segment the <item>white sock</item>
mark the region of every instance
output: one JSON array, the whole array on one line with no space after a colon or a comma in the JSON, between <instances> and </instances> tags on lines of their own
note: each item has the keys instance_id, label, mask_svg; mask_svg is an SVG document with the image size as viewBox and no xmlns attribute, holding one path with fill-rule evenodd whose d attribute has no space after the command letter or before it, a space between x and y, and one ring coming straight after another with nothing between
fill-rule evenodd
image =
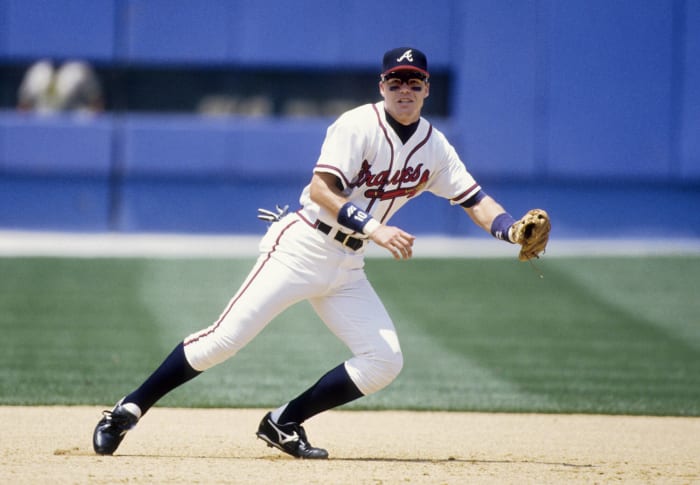
<instances>
[{"instance_id":1,"label":"white sock","mask_svg":"<svg viewBox=\"0 0 700 485\"><path fill-rule=\"evenodd\" d=\"M122 406L125 410L134 415L139 419L141 418L142 414L142 412L140 408L137 404L128 402L130 403L126 403L122 404Z\"/></svg>"},{"instance_id":2,"label":"white sock","mask_svg":"<svg viewBox=\"0 0 700 485\"><path fill-rule=\"evenodd\" d=\"M271 419L272 417L273 422L278 423L279 418L286 408L288 404L284 404L284 405L271 412Z\"/></svg>"}]
</instances>

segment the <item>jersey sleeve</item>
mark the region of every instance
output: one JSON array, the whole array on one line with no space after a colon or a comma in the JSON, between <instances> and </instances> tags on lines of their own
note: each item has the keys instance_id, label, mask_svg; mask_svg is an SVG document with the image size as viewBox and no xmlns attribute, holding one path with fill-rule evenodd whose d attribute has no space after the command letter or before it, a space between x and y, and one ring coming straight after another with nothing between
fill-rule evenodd
<instances>
[{"instance_id":1,"label":"jersey sleeve","mask_svg":"<svg viewBox=\"0 0 700 485\"><path fill-rule=\"evenodd\" d=\"M346 189L361 167L365 150L365 142L364 127L358 118L358 113L351 111L343 115L328 128L314 172L325 172L335 174L341 182L343 189Z\"/></svg>"},{"instance_id":2,"label":"jersey sleeve","mask_svg":"<svg viewBox=\"0 0 700 485\"><path fill-rule=\"evenodd\" d=\"M448 199L452 205L460 204L477 194L482 189L473 177L467 170L454 148L446 139L443 134L439 132L435 134L440 138L443 149L441 158L443 162L428 190L438 196Z\"/></svg>"}]
</instances>

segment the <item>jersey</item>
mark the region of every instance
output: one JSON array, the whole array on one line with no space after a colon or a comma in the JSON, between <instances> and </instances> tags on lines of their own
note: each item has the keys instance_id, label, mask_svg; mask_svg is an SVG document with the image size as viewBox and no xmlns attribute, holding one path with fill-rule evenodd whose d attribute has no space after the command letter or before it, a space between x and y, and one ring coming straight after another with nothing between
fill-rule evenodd
<instances>
[{"instance_id":1,"label":"jersey","mask_svg":"<svg viewBox=\"0 0 700 485\"><path fill-rule=\"evenodd\" d=\"M408 201L426 191L449 200L451 204L460 204L476 194L481 189L444 135L424 118L420 118L416 131L404 144L387 122L384 102L360 106L343 114L328 128L314 172L328 172L338 177L344 197L384 224ZM309 221L319 220L331 225L337 225L335 214L331 214L310 199L310 186L305 186L300 198L301 215Z\"/></svg>"},{"instance_id":2,"label":"jersey","mask_svg":"<svg viewBox=\"0 0 700 485\"><path fill-rule=\"evenodd\" d=\"M300 199L302 208L271 224L260 243L260 255L255 266L219 318L210 326L187 337L184 342L184 351L189 364L198 371L205 370L234 355L251 340L274 318L290 306L307 299L321 319L350 349L353 356L344 363L344 368L357 389L365 395L378 391L394 379L402 366L402 353L393 321L364 273L365 235L352 238L364 240L355 248L348 246L344 227L339 227L336 216L311 200L309 185L303 189ZM408 201L426 191L447 199L453 204L461 204L479 192L480 188L441 132L421 117L415 131L404 144L387 121L383 102L358 107L343 114L328 128L314 172L327 172L335 175L344 194L350 201L384 224Z\"/></svg>"}]
</instances>

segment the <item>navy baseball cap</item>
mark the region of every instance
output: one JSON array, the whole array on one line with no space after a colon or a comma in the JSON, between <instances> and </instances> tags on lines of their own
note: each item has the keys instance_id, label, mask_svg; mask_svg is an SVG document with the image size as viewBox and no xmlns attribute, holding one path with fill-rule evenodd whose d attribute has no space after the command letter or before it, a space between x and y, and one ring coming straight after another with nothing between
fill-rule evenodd
<instances>
[{"instance_id":1,"label":"navy baseball cap","mask_svg":"<svg viewBox=\"0 0 700 485\"><path fill-rule=\"evenodd\" d=\"M383 63L382 78L392 72L399 71L405 71L412 70L421 73L425 78L429 77L427 59L424 53L417 49L409 47L399 47L388 51L384 54Z\"/></svg>"}]
</instances>

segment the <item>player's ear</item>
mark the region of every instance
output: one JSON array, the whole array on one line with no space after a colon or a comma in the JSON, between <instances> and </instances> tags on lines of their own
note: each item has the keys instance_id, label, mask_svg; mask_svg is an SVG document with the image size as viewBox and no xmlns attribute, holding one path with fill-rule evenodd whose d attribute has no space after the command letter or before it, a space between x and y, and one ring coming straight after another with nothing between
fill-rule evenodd
<instances>
[{"instance_id":1,"label":"player's ear","mask_svg":"<svg viewBox=\"0 0 700 485\"><path fill-rule=\"evenodd\" d=\"M430 84L427 80L425 83L425 91L424 89L425 94L424 98L425 98L429 97L430 91Z\"/></svg>"},{"instance_id":2,"label":"player's ear","mask_svg":"<svg viewBox=\"0 0 700 485\"><path fill-rule=\"evenodd\" d=\"M382 81L380 80L378 84L379 90L380 93L383 98L385 98L384 85Z\"/></svg>"}]
</instances>

